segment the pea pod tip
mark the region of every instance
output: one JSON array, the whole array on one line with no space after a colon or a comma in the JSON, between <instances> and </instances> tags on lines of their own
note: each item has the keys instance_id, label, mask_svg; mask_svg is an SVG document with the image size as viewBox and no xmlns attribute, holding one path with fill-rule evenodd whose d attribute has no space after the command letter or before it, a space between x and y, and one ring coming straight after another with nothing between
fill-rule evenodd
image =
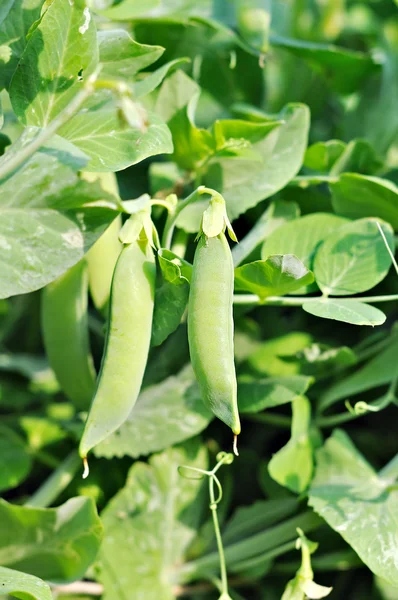
<instances>
[{"instance_id":1,"label":"pea pod tip","mask_svg":"<svg viewBox=\"0 0 398 600\"><path fill-rule=\"evenodd\" d=\"M89 473L89 468L88 461L86 456L82 457L83 463L84 470L83 471L82 478L85 479L88 477Z\"/></svg>"},{"instance_id":2,"label":"pea pod tip","mask_svg":"<svg viewBox=\"0 0 398 600\"><path fill-rule=\"evenodd\" d=\"M239 456L238 447L238 435L236 434L234 434L233 443L233 451L235 456Z\"/></svg>"}]
</instances>

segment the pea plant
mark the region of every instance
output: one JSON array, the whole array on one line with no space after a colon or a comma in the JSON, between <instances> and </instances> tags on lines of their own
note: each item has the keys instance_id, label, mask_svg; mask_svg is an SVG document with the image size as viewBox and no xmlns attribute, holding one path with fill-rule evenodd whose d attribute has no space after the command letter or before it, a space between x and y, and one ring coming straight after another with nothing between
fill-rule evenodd
<instances>
[{"instance_id":1,"label":"pea plant","mask_svg":"<svg viewBox=\"0 0 398 600\"><path fill-rule=\"evenodd\" d=\"M398 400L398 265L394 257L398 219L398 8L394 0L4 0L0 1L0 511L0 596L34 600L176 600L302 600L309 599L398 600L398 448L395 430Z\"/></svg>"}]
</instances>

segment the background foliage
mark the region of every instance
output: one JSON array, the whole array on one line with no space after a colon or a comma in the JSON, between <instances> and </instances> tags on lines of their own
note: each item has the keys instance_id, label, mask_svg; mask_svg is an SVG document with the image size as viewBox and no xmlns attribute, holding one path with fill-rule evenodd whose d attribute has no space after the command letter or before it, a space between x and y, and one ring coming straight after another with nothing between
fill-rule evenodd
<instances>
[{"instance_id":1,"label":"background foliage","mask_svg":"<svg viewBox=\"0 0 398 600\"><path fill-rule=\"evenodd\" d=\"M196 235L208 198L182 203L200 184L221 192L240 243L232 246L235 270L235 348L242 427L239 459L219 472L225 494L219 508L232 599L268 600L305 598L298 574L301 558L295 547L298 527L320 546L311 561L317 583L333 587L330 598L393 600L398 599L396 388L398 379L397 276L391 267L398 224L398 12L394 0L120 0L6 0L0 5L0 492L0 593L20 598L86 600L90 597L156 600L217 598L218 559L204 482L179 476L180 464L202 469L215 465L217 452L231 449L231 433L204 408L189 362L185 315ZM65 273L79 274L79 331L89 335L88 364L99 370L106 324L106 302L93 291L87 307L87 287L93 283L84 266L90 249L109 226L149 202L149 196L158 200L151 213L160 236L152 345L140 398L126 422L95 449L90 461L90 478L83 480L76 450L88 406L85 396L77 403L68 382L58 383L45 354L40 323L41 289ZM173 236L162 202L169 202L174 193L179 204L170 204L177 228ZM310 546L301 536L302 556ZM81 271L67 271L79 263Z\"/></svg>"}]
</instances>

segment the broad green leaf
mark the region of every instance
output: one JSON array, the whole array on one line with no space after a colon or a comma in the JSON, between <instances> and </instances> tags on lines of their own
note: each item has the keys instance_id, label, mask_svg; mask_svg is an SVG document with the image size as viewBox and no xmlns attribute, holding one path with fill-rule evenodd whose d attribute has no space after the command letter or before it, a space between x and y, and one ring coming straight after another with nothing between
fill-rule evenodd
<instances>
[{"instance_id":1,"label":"broad green leaf","mask_svg":"<svg viewBox=\"0 0 398 600\"><path fill-rule=\"evenodd\" d=\"M346 145L342 140L329 140L325 142L318 142L309 146L305 153L304 162L304 166L310 169L321 172L329 172L338 159L344 152Z\"/></svg>"},{"instance_id":2,"label":"broad green leaf","mask_svg":"<svg viewBox=\"0 0 398 600\"><path fill-rule=\"evenodd\" d=\"M311 335L307 332L292 332L264 342L248 357L248 365L258 373L265 374L271 376L282 376L294 375L299 372L299 364L291 361L283 361L284 357L292 357L299 351L308 346L312 341Z\"/></svg>"},{"instance_id":3,"label":"broad green leaf","mask_svg":"<svg viewBox=\"0 0 398 600\"><path fill-rule=\"evenodd\" d=\"M160 345L179 325L182 317L187 305L189 293L189 281L183 276L179 265L165 257L162 253L158 252L158 260L160 268L157 278L155 294L155 305L153 319L151 344L154 346Z\"/></svg>"},{"instance_id":4,"label":"broad green leaf","mask_svg":"<svg viewBox=\"0 0 398 600\"><path fill-rule=\"evenodd\" d=\"M267 209L253 226L247 235L236 244L232 250L234 265L237 266L248 256L271 234L285 223L299 217L300 211L298 204L294 202L288 202L278 199L270 203Z\"/></svg>"},{"instance_id":5,"label":"broad green leaf","mask_svg":"<svg viewBox=\"0 0 398 600\"><path fill-rule=\"evenodd\" d=\"M178 67L185 63L189 62L189 59L183 57L176 59L165 64L154 71L144 76L141 74L142 77L132 84L134 98L140 98L147 95L159 86L173 68Z\"/></svg>"},{"instance_id":6,"label":"broad green leaf","mask_svg":"<svg viewBox=\"0 0 398 600\"><path fill-rule=\"evenodd\" d=\"M266 379L259 379L252 381L244 381L238 382L238 401L240 413L252 413L257 412L294 401L296 397L305 394L313 381L311 377L297 375L288 377L273 377Z\"/></svg>"},{"instance_id":7,"label":"broad green leaf","mask_svg":"<svg viewBox=\"0 0 398 600\"><path fill-rule=\"evenodd\" d=\"M351 295L366 291L378 284L386 276L391 265L391 258L380 233L375 219L362 219L345 225L329 235L316 253L313 269L317 283L322 291L326 295L342 296ZM394 251L394 237L392 227L387 223L382 222L380 224L392 252Z\"/></svg>"},{"instance_id":8,"label":"broad green leaf","mask_svg":"<svg viewBox=\"0 0 398 600\"><path fill-rule=\"evenodd\" d=\"M347 94L355 92L364 79L377 70L378 65L370 56L360 52L349 50L328 44L322 44L280 37L281 36L271 36L271 46L282 48L305 60L316 68L323 70L326 80L334 89L343 94Z\"/></svg>"},{"instance_id":9,"label":"broad green leaf","mask_svg":"<svg viewBox=\"0 0 398 600\"><path fill-rule=\"evenodd\" d=\"M384 323L386 319L386 315L380 310L363 302L341 299L328 298L304 303L302 306L305 312L323 318L335 320L356 325L376 326Z\"/></svg>"},{"instance_id":10,"label":"broad green leaf","mask_svg":"<svg viewBox=\"0 0 398 600\"><path fill-rule=\"evenodd\" d=\"M379 178L366 176L354 173L341 174L337 182L330 184L332 195L332 202L335 212L349 218L376 217L384 220L391 224L394 229L398 229L398 189L396 185L388 180Z\"/></svg>"},{"instance_id":11,"label":"broad green leaf","mask_svg":"<svg viewBox=\"0 0 398 600\"><path fill-rule=\"evenodd\" d=\"M22 416L19 420L19 424L23 431L25 432L28 442L30 448L35 451L64 439L67 435L63 428L56 422L45 417L27 416Z\"/></svg>"},{"instance_id":12,"label":"broad green leaf","mask_svg":"<svg viewBox=\"0 0 398 600\"><path fill-rule=\"evenodd\" d=\"M398 592L397 586L394 586L380 577L375 577L375 584L378 591L380 592L382 600L395 600L397 596Z\"/></svg>"},{"instance_id":13,"label":"broad green leaf","mask_svg":"<svg viewBox=\"0 0 398 600\"><path fill-rule=\"evenodd\" d=\"M311 415L311 408L309 400L304 396L298 396L292 403L292 413L293 411L291 438L287 444L272 457L268 467L269 473L274 480L296 493L301 493L307 488L311 480L313 469L313 454L309 431Z\"/></svg>"},{"instance_id":14,"label":"broad green leaf","mask_svg":"<svg viewBox=\"0 0 398 600\"><path fill-rule=\"evenodd\" d=\"M104 600L120 600L120 594L129 589L134 590L134 595L149 600L170 600L174 597L172 586L186 549L193 539L200 521L203 498L200 494L202 480L183 478L178 471L178 467L182 465L205 469L207 462L206 451L196 438L183 445L168 449L163 453L152 457L148 464L136 462L130 470L125 487L112 499L102 514L105 531L105 535L99 557L99 578L104 586Z\"/></svg>"},{"instance_id":15,"label":"broad green leaf","mask_svg":"<svg viewBox=\"0 0 398 600\"><path fill-rule=\"evenodd\" d=\"M298 172L302 163L307 142L309 123L309 115L308 108L303 105L293 104L288 106L275 118L284 122L262 140L252 145L253 150L260 155L261 160L256 161L235 157L216 159L212 161L204 178L204 183L220 192L226 200L228 213L231 220L235 219L241 214L283 188Z\"/></svg>"},{"instance_id":16,"label":"broad green leaf","mask_svg":"<svg viewBox=\"0 0 398 600\"><path fill-rule=\"evenodd\" d=\"M178 70L166 79L160 89L155 108L156 113L166 122L170 121L179 111L188 105L189 101L200 93L200 86L181 70Z\"/></svg>"},{"instance_id":17,"label":"broad green leaf","mask_svg":"<svg viewBox=\"0 0 398 600\"><path fill-rule=\"evenodd\" d=\"M127 455L134 458L162 450L197 434L205 428L212 418L211 414L204 405L191 368L186 366L178 375L165 378L161 383L149 386L142 391L132 412L123 425L113 434L95 448L95 455L108 458Z\"/></svg>"},{"instance_id":18,"label":"broad green leaf","mask_svg":"<svg viewBox=\"0 0 398 600\"><path fill-rule=\"evenodd\" d=\"M84 152L90 159L87 169L93 171L119 171L139 162L151 156L159 154L172 152L173 148L170 133L166 125L155 114L147 113L147 119L146 130L135 129L121 122L115 109L106 108L102 110L77 113L58 133L64 137Z\"/></svg>"},{"instance_id":19,"label":"broad green leaf","mask_svg":"<svg viewBox=\"0 0 398 600\"><path fill-rule=\"evenodd\" d=\"M136 75L138 71L144 69L156 61L164 53L164 48L157 46L153 46L139 43L133 40L127 31L120 29L101 30L98 34L99 58L102 65L101 76L106 75L112 77L118 77L130 80Z\"/></svg>"},{"instance_id":20,"label":"broad green leaf","mask_svg":"<svg viewBox=\"0 0 398 600\"><path fill-rule=\"evenodd\" d=\"M262 248L262 258L264 259L273 254L293 254L299 258L308 269L313 269L314 257L317 249L322 241L332 232L347 222L344 218L325 213L316 213L296 219L283 225L275 231L266 239ZM307 293L316 289L316 285L312 284L300 290L300 293Z\"/></svg>"},{"instance_id":21,"label":"broad green leaf","mask_svg":"<svg viewBox=\"0 0 398 600\"><path fill-rule=\"evenodd\" d=\"M0 518L2 525L0 532L0 561L2 565L29 573L48 580L60 582L72 581L82 577L95 558L101 542L103 529L92 499L81 497L69 500L58 508L40 509L9 504L4 500L0 500Z\"/></svg>"},{"instance_id":22,"label":"broad green leaf","mask_svg":"<svg viewBox=\"0 0 398 600\"><path fill-rule=\"evenodd\" d=\"M53 0L44 13L38 25L31 34L12 80L10 90L10 97L14 111L23 124L44 127L53 120L56 115L65 108L83 84L82 82L92 73L98 63L98 50L95 25L90 12L83 0Z\"/></svg>"},{"instance_id":23,"label":"broad green leaf","mask_svg":"<svg viewBox=\"0 0 398 600\"><path fill-rule=\"evenodd\" d=\"M297 257L291 254L282 255L278 254L269 256L266 260L261 260L246 264L240 267L235 270L235 285L238 290L246 290L256 294L262 299L271 296L278 296L294 292L306 285L311 284L314 279L313 275Z\"/></svg>"},{"instance_id":24,"label":"broad green leaf","mask_svg":"<svg viewBox=\"0 0 398 600\"><path fill-rule=\"evenodd\" d=\"M323 344L312 344L295 354L295 360L298 359L301 365L301 370L302 374L320 376L332 373L334 370L348 367L354 365L357 361L356 355L352 349L347 346L334 348Z\"/></svg>"},{"instance_id":25,"label":"broad green leaf","mask_svg":"<svg viewBox=\"0 0 398 600\"><path fill-rule=\"evenodd\" d=\"M1 593L7 594L23 600L53 600L53 598L49 585L40 579L22 572L10 569L4 567L0 567L0 579Z\"/></svg>"},{"instance_id":26,"label":"broad green leaf","mask_svg":"<svg viewBox=\"0 0 398 600\"><path fill-rule=\"evenodd\" d=\"M396 532L398 491L389 490L392 481L381 478L357 450L347 435L342 430L336 430L317 453L317 465L313 482L309 494L309 503L319 515L323 517L330 527L339 533L355 551L366 565L377 575L385 579L393 585L398 586L398 567L395 559L398 549Z\"/></svg>"},{"instance_id":27,"label":"broad green leaf","mask_svg":"<svg viewBox=\"0 0 398 600\"><path fill-rule=\"evenodd\" d=\"M43 0L3 0L0 7L0 91L4 86L8 89L11 79L26 45L26 36L31 25L40 17L40 13Z\"/></svg>"},{"instance_id":28,"label":"broad green leaf","mask_svg":"<svg viewBox=\"0 0 398 600\"><path fill-rule=\"evenodd\" d=\"M396 374L396 368L398 352L398 336L396 332L391 337L387 347L352 374L342 379L329 388L322 397L320 407L323 409L341 399L347 399L359 393L385 385L392 381Z\"/></svg>"},{"instance_id":29,"label":"broad green leaf","mask_svg":"<svg viewBox=\"0 0 398 600\"><path fill-rule=\"evenodd\" d=\"M14 488L20 484L27 476L31 469L32 461L27 448L22 439L11 429L2 425L0 428L0 491L3 491Z\"/></svg>"},{"instance_id":30,"label":"broad green leaf","mask_svg":"<svg viewBox=\"0 0 398 600\"><path fill-rule=\"evenodd\" d=\"M144 4L139 0L123 0L122 2L105 10L100 13L111 19L120 21L138 19L167 18L175 18L179 19L185 16L208 16L211 12L211 0L201 0L197 1L191 0L146 0Z\"/></svg>"},{"instance_id":31,"label":"broad green leaf","mask_svg":"<svg viewBox=\"0 0 398 600\"><path fill-rule=\"evenodd\" d=\"M367 140L357 139L351 141L347 144L339 140L330 140L326 142L318 142L314 144L307 149L304 161L304 166L322 173L330 173L330 175L336 176L344 172L353 172L371 175L381 170L383 163ZM360 215L363 216L374 216L372 215Z\"/></svg>"},{"instance_id":32,"label":"broad green leaf","mask_svg":"<svg viewBox=\"0 0 398 600\"><path fill-rule=\"evenodd\" d=\"M81 180L69 166L70 158L66 153L64 165L52 151L44 149L37 153L18 171L11 177L0 185L0 276L2 283L0 298L37 290L56 278L73 265L78 262L115 217L120 206L120 201L103 190L99 183L89 183Z\"/></svg>"},{"instance_id":33,"label":"broad green leaf","mask_svg":"<svg viewBox=\"0 0 398 600\"><path fill-rule=\"evenodd\" d=\"M168 122L168 125L172 134L174 149L173 158L179 167L189 171L199 167L199 164L213 154L216 150L215 140L209 131L196 127L194 120L194 115L198 97L196 94L190 100L188 104L182 108L178 110Z\"/></svg>"}]
</instances>

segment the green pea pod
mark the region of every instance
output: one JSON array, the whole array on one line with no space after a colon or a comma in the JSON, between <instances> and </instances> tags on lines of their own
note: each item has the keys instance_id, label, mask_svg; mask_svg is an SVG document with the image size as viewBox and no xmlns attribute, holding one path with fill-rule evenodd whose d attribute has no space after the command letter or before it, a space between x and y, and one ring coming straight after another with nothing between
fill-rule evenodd
<instances>
[{"instance_id":1,"label":"green pea pod","mask_svg":"<svg viewBox=\"0 0 398 600\"><path fill-rule=\"evenodd\" d=\"M45 287L42 292L41 303L41 324L45 349L51 366L62 389L66 395L75 405L79 410L87 410L95 388L95 371L90 350L87 317L88 285L88 275L87 262L83 259L57 279Z\"/></svg>"},{"instance_id":2,"label":"green pea pod","mask_svg":"<svg viewBox=\"0 0 398 600\"><path fill-rule=\"evenodd\" d=\"M120 214L111 224L88 252L86 256L88 264L89 274L89 286L92 299L95 306L102 314L106 315L108 311L108 307L113 274L117 260L123 247L119 240L119 234L122 224L122 219Z\"/></svg>"},{"instance_id":3,"label":"green pea pod","mask_svg":"<svg viewBox=\"0 0 398 600\"><path fill-rule=\"evenodd\" d=\"M101 368L95 392L79 448L80 455L84 458L93 447L105 439L126 420L135 404L140 390L148 355L151 337L156 271L154 254L148 242L135 241L123 248L116 265L111 290L109 322Z\"/></svg>"},{"instance_id":4,"label":"green pea pod","mask_svg":"<svg viewBox=\"0 0 398 600\"><path fill-rule=\"evenodd\" d=\"M197 247L193 267L189 300L188 321L188 336L192 365L199 384L203 400L213 413L231 428L234 434L238 435L241 429L237 401L237 386L234 359L233 334L233 297L234 271L231 253L225 234L221 233L216 237L207 238L202 234Z\"/></svg>"},{"instance_id":5,"label":"green pea pod","mask_svg":"<svg viewBox=\"0 0 398 600\"><path fill-rule=\"evenodd\" d=\"M111 285L114 269L119 256L122 249L122 245L119 240L119 234L122 224L122 218L120 214L106 230L87 253L86 258L88 263L89 275L89 284L90 294L95 307L105 316L107 316ZM82 176L86 180L92 182L99 180L104 190L116 196L119 194L116 177L114 173L97 173L83 172Z\"/></svg>"}]
</instances>

